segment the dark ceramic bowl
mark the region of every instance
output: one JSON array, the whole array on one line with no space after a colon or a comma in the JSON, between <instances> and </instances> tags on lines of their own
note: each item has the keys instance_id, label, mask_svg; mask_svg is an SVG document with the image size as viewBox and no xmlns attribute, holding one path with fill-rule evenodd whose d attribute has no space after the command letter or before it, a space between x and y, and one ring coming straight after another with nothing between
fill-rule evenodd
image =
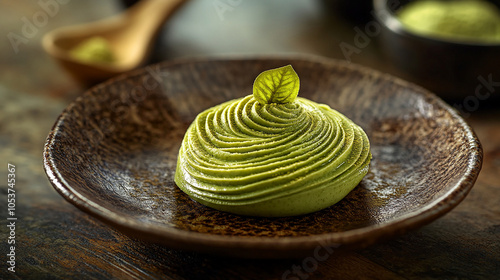
<instances>
[{"instance_id":1,"label":"dark ceramic bowl","mask_svg":"<svg viewBox=\"0 0 500 280\"><path fill-rule=\"evenodd\" d=\"M406 0L397 1L393 0L374 0L374 16L382 27L379 42L387 58L393 62L397 68L401 70L401 76L408 80L416 83L434 92L445 99L454 100L462 100L468 96L476 96L479 100L494 95L498 96L500 91L498 84L500 80L500 44L486 43L469 43L432 38L419 35L407 30L400 22L395 15L397 11L410 1ZM491 80L496 82L493 88L486 86L483 80ZM479 92L476 91L480 85Z\"/></svg>"},{"instance_id":2,"label":"dark ceramic bowl","mask_svg":"<svg viewBox=\"0 0 500 280\"><path fill-rule=\"evenodd\" d=\"M381 73L344 62L306 57L275 57L248 59L198 59L171 61L151 66L113 79L90 89L63 111L50 132L44 148L44 168L52 185L66 199L80 209L127 234L176 248L244 257L288 257L310 255L320 249L332 254L344 249L363 247L424 225L445 214L463 200L473 185L481 168L482 152L480 144L471 128L443 101L420 87ZM204 206L190 199L174 183L177 155L184 133L197 114L211 106L252 93L252 85L256 76L263 71L292 63L301 80L300 96L329 105L343 113L361 126L369 136L373 157L369 173L349 195L336 205L308 215L282 218L253 218L224 213Z\"/></svg>"}]
</instances>

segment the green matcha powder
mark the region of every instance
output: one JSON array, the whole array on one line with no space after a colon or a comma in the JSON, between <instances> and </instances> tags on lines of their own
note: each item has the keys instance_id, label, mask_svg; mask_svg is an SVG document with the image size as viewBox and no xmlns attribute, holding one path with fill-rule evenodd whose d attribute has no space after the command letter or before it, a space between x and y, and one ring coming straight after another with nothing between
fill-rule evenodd
<instances>
[{"instance_id":1,"label":"green matcha powder","mask_svg":"<svg viewBox=\"0 0 500 280\"><path fill-rule=\"evenodd\" d=\"M496 42L500 42L500 13L497 7L493 4L489 2L480 0L459 0L457 1L415 1L405 5L397 15L402 24L407 28L416 33L440 39L459 41L492 43Z\"/></svg>"}]
</instances>

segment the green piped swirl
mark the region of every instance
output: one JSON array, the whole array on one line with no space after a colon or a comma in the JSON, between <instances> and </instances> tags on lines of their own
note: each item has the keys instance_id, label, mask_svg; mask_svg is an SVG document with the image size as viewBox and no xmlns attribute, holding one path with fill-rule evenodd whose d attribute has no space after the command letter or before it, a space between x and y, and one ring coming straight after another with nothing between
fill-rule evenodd
<instances>
[{"instance_id":1,"label":"green piped swirl","mask_svg":"<svg viewBox=\"0 0 500 280\"><path fill-rule=\"evenodd\" d=\"M237 214L257 216L289 216L310 213L335 204L351 191L367 173L371 157L368 138L362 129L343 115L327 106L299 97L293 102L282 104L260 104L252 95L227 102L211 108L199 114L187 130L180 149L175 177L176 184L193 199L212 208Z\"/></svg>"}]
</instances>

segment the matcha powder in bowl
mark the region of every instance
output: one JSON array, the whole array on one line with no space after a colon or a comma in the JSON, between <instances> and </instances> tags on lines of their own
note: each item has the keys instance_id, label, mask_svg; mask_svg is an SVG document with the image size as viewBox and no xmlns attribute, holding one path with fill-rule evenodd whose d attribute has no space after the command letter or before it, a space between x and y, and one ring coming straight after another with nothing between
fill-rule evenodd
<instances>
[{"instance_id":1,"label":"matcha powder in bowl","mask_svg":"<svg viewBox=\"0 0 500 280\"><path fill-rule=\"evenodd\" d=\"M500 11L495 5L487 1L479 0L436 1L427 0L410 2L401 9L397 15L402 24L409 30L418 34L445 40L472 42L492 43L496 43L500 42Z\"/></svg>"}]
</instances>

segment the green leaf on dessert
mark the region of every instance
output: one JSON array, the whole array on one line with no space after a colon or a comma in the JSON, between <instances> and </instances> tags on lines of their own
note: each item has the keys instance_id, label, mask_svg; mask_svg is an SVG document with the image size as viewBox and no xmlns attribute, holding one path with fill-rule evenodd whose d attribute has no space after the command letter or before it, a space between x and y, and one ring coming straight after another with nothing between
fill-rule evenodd
<instances>
[{"instance_id":1,"label":"green leaf on dessert","mask_svg":"<svg viewBox=\"0 0 500 280\"><path fill-rule=\"evenodd\" d=\"M294 101L298 94L300 83L298 75L291 65L265 71L258 75L253 84L253 96L260 104L283 103L290 103Z\"/></svg>"}]
</instances>

